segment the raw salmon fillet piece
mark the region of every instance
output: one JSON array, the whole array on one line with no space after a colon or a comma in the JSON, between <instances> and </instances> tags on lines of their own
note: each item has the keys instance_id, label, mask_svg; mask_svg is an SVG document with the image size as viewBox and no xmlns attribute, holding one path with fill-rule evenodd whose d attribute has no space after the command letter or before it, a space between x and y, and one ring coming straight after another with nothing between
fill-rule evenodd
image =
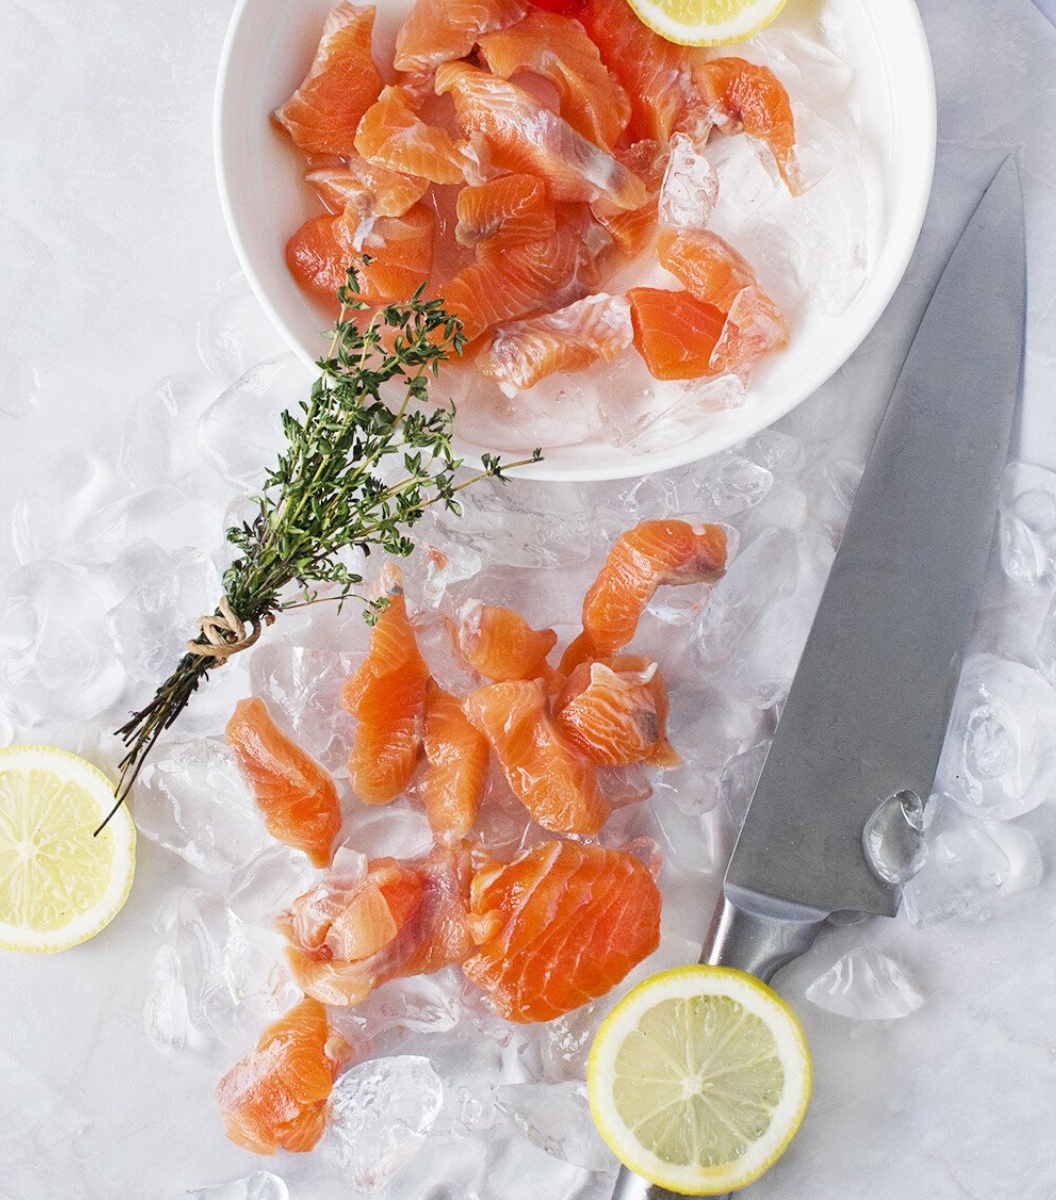
<instances>
[{"instance_id":1,"label":"raw salmon fillet piece","mask_svg":"<svg viewBox=\"0 0 1056 1200\"><path fill-rule=\"evenodd\" d=\"M429 185L427 180L388 169L369 162L355 152L339 165L315 168L306 173L305 180L313 186L330 209L339 215L349 208L359 218L404 216L426 193Z\"/></svg>"},{"instance_id":2,"label":"raw salmon fillet piece","mask_svg":"<svg viewBox=\"0 0 1056 1200\"><path fill-rule=\"evenodd\" d=\"M508 862L484 868L473 878L471 928L481 948L463 964L464 974L488 994L499 1014L506 1020L521 1023L549 1021L605 994L659 945L661 896L650 873L636 857L623 851L572 843L546 842Z\"/></svg>"},{"instance_id":3,"label":"raw salmon fillet piece","mask_svg":"<svg viewBox=\"0 0 1056 1200\"><path fill-rule=\"evenodd\" d=\"M288 955L295 981L308 995L330 1006L349 1006L361 1002L375 988L392 979L435 972L462 960L473 950L467 927L470 870L469 851L460 847L436 847L425 859L402 863L390 858L374 860L358 872L342 863L318 887L295 901L291 912L281 917L278 924L292 942ZM347 943L343 930L352 909L356 940ZM362 957L338 957L348 951L370 951Z\"/></svg>"},{"instance_id":4,"label":"raw salmon fillet piece","mask_svg":"<svg viewBox=\"0 0 1056 1200\"><path fill-rule=\"evenodd\" d=\"M477 359L477 367L486 377L518 389L528 389L556 370L569 372L583 369L598 361L611 361L631 343L633 334L629 302L624 298L602 293L587 297L556 311L497 326L487 348Z\"/></svg>"},{"instance_id":5,"label":"raw salmon fillet piece","mask_svg":"<svg viewBox=\"0 0 1056 1200\"><path fill-rule=\"evenodd\" d=\"M604 197L619 209L637 208L647 200L643 183L608 153L577 132L567 122L526 91L465 62L446 63L436 74L435 92L452 95L459 125L467 137L476 137L485 141L491 166L500 171L533 174L549 180L554 200L592 202Z\"/></svg>"},{"instance_id":6,"label":"raw salmon fillet piece","mask_svg":"<svg viewBox=\"0 0 1056 1200\"><path fill-rule=\"evenodd\" d=\"M534 630L515 610L471 601L460 612L459 649L464 659L482 674L495 681L534 679L545 674L547 656L557 642L557 635L552 629Z\"/></svg>"},{"instance_id":7,"label":"raw salmon fillet piece","mask_svg":"<svg viewBox=\"0 0 1056 1200\"><path fill-rule=\"evenodd\" d=\"M548 712L546 687L540 680L496 683L473 691L464 702L465 715L487 738L504 770L509 786L537 823L552 832L595 834L605 822L611 810L598 789L595 766L561 736Z\"/></svg>"},{"instance_id":8,"label":"raw salmon fillet piece","mask_svg":"<svg viewBox=\"0 0 1056 1200\"><path fill-rule=\"evenodd\" d=\"M460 244L473 247L489 239L502 236L504 247L553 238L556 229L554 208L547 181L536 176L518 173L501 176L479 185L465 187L458 194L456 237Z\"/></svg>"},{"instance_id":9,"label":"raw salmon fillet piece","mask_svg":"<svg viewBox=\"0 0 1056 1200\"><path fill-rule=\"evenodd\" d=\"M712 365L712 355L721 338L726 322L726 314L714 305L697 299L689 291L674 291L638 286L628 291L634 335L633 342L654 377L661 380L693 379L719 373Z\"/></svg>"},{"instance_id":10,"label":"raw salmon fillet piece","mask_svg":"<svg viewBox=\"0 0 1056 1200\"><path fill-rule=\"evenodd\" d=\"M332 843L341 826L342 820L335 785L326 770L283 733L274 723L263 700L253 698L240 701L226 727L226 738L242 772L252 789L268 830L275 838L307 854L313 865L320 867L329 864Z\"/></svg>"},{"instance_id":11,"label":"raw salmon fillet piece","mask_svg":"<svg viewBox=\"0 0 1056 1200\"><path fill-rule=\"evenodd\" d=\"M758 286L758 280L752 266L729 243L709 230L661 230L657 243L657 258L698 300L705 301L727 313L738 295L745 287Z\"/></svg>"},{"instance_id":12,"label":"raw salmon fillet piece","mask_svg":"<svg viewBox=\"0 0 1056 1200\"><path fill-rule=\"evenodd\" d=\"M394 65L396 70L421 76L435 70L445 62L463 58L470 54L482 36L492 31L504 28L521 20L529 9L525 0L418 0L397 35Z\"/></svg>"},{"instance_id":13,"label":"raw salmon fillet piece","mask_svg":"<svg viewBox=\"0 0 1056 1200\"><path fill-rule=\"evenodd\" d=\"M665 40L642 23L625 0L590 0L576 16L599 49L601 60L618 79L630 100L631 114L626 133L627 140L653 139L666 145L687 105L696 97L691 69L700 52Z\"/></svg>"},{"instance_id":14,"label":"raw salmon fillet piece","mask_svg":"<svg viewBox=\"0 0 1056 1200\"><path fill-rule=\"evenodd\" d=\"M621 656L580 664L572 671L554 705L555 721L564 736L597 764L607 766L623 766L640 763L666 767L678 766L681 761L666 739L668 694L656 662L639 656Z\"/></svg>"},{"instance_id":15,"label":"raw salmon fillet piece","mask_svg":"<svg viewBox=\"0 0 1056 1200\"><path fill-rule=\"evenodd\" d=\"M413 97L405 88L391 86L384 89L376 102L364 114L355 137L355 149L369 162L389 170L420 177L438 184L463 183L465 159L454 139L441 127L427 124L417 114Z\"/></svg>"},{"instance_id":16,"label":"raw salmon fillet piece","mask_svg":"<svg viewBox=\"0 0 1056 1200\"><path fill-rule=\"evenodd\" d=\"M462 322L462 330L467 341L473 341L492 326L543 308L558 307L580 298L597 285L598 276L594 257L580 236L568 223L557 228L552 238L508 246L501 234L478 245L478 262L464 268L444 285L442 290L445 308Z\"/></svg>"},{"instance_id":17,"label":"raw salmon fillet piece","mask_svg":"<svg viewBox=\"0 0 1056 1200\"><path fill-rule=\"evenodd\" d=\"M345 282L345 273L350 264L357 268L361 296L367 303L380 304L409 299L423 283L427 283L432 272L435 222L434 212L426 203L418 203L401 217L382 217L362 223L352 209L336 216L325 214L307 221L291 238L286 249L287 264L296 281L306 291L332 297ZM369 265L362 262L363 253L374 259Z\"/></svg>"},{"instance_id":18,"label":"raw salmon fillet piece","mask_svg":"<svg viewBox=\"0 0 1056 1200\"><path fill-rule=\"evenodd\" d=\"M604 149L611 150L622 135L630 117L630 102L624 89L602 62L597 48L578 22L568 17L535 8L517 24L480 38L479 54L492 73L506 80L525 71L546 78L558 92L560 115L580 134Z\"/></svg>"},{"instance_id":19,"label":"raw salmon fillet piece","mask_svg":"<svg viewBox=\"0 0 1056 1200\"><path fill-rule=\"evenodd\" d=\"M389 595L389 601L373 628L368 656L343 687L343 703L357 721L349 762L349 773L352 790L366 804L387 804L408 787L418 762L425 715L425 693L430 671L419 652L401 589Z\"/></svg>"},{"instance_id":20,"label":"raw salmon fillet piece","mask_svg":"<svg viewBox=\"0 0 1056 1200\"><path fill-rule=\"evenodd\" d=\"M582 607L583 633L565 650L560 669L567 676L583 661L610 657L633 639L641 614L660 586L712 582L723 576L726 563L726 531L719 525L694 526L681 520L651 520L642 522L616 540L598 577L586 594Z\"/></svg>"},{"instance_id":21,"label":"raw salmon fillet piece","mask_svg":"<svg viewBox=\"0 0 1056 1200\"><path fill-rule=\"evenodd\" d=\"M257 1154L271 1155L279 1148L296 1152L310 1151L321 1137L326 1121L326 1105L337 1071L350 1053L350 1046L338 1035L330 1035L324 1006L312 998L303 999L264 1031L255 1050L237 1063L224 1076L215 1090L229 1140Z\"/></svg>"},{"instance_id":22,"label":"raw salmon fillet piece","mask_svg":"<svg viewBox=\"0 0 1056 1200\"><path fill-rule=\"evenodd\" d=\"M769 67L753 64L739 57L725 57L695 64L693 78L703 100L715 109L720 118L731 119L741 123L746 134L762 141L770 148L782 178L794 196L801 188L795 157L795 133L793 113L787 92Z\"/></svg>"},{"instance_id":23,"label":"raw salmon fillet piece","mask_svg":"<svg viewBox=\"0 0 1056 1200\"><path fill-rule=\"evenodd\" d=\"M357 6L344 2L332 10L327 18L316 56L304 81L288 100L274 112L273 118L308 155L347 155L353 153L356 128L363 114L376 99L382 87L381 77L371 57L371 37L376 10L374 6Z\"/></svg>"},{"instance_id":24,"label":"raw salmon fillet piece","mask_svg":"<svg viewBox=\"0 0 1056 1200\"><path fill-rule=\"evenodd\" d=\"M429 686L426 697L424 744L426 763L418 788L434 836L438 842L449 845L460 842L469 832L475 821L487 781L490 753L488 741L465 717L460 700L442 689L433 681Z\"/></svg>"}]
</instances>

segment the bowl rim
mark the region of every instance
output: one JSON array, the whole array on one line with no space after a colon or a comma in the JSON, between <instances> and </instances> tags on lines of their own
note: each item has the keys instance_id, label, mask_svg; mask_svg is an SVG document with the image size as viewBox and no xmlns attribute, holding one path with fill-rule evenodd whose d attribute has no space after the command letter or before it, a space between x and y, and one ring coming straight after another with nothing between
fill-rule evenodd
<instances>
[{"instance_id":1,"label":"bowl rim","mask_svg":"<svg viewBox=\"0 0 1056 1200\"><path fill-rule=\"evenodd\" d=\"M898 243L885 242L885 255L872 276L868 304L856 311L855 329L834 358L805 374L805 381L787 391L785 400L762 411L748 406L730 411L729 429L714 446L701 450L698 437L645 453L624 463L576 466L550 462L546 459L510 470L510 476L549 482L595 482L635 478L685 466L718 454L773 425L811 397L849 361L879 321L901 284L920 237L932 189L937 153L937 100L933 61L923 22L915 0L885 0L885 11L900 6L915 36L923 105L917 114L920 124L918 141L923 154L916 176L920 182L912 207L901 222ZM244 275L269 319L291 349L313 374L318 374L319 367L274 304L248 250L235 210L230 165L232 158L230 139L236 136L229 119L230 77L242 24L255 0L237 0L224 37L214 92L212 134L215 175L225 226ZM456 434L455 451L467 466L479 468L486 448L461 443Z\"/></svg>"}]
</instances>

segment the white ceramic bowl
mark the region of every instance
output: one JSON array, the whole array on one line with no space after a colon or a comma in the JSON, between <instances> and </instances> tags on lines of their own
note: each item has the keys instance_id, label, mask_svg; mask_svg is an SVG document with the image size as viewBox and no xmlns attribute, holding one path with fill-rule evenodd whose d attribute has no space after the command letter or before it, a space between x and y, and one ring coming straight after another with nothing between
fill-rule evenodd
<instances>
[{"instance_id":1,"label":"white ceramic bowl","mask_svg":"<svg viewBox=\"0 0 1056 1200\"><path fill-rule=\"evenodd\" d=\"M841 52L854 71L846 102L854 108L870 164L867 180L870 213L868 277L852 303L836 317L813 309L796 320L789 350L767 362L754 374L744 406L713 413L693 436L642 452L619 448L599 439L547 450L545 460L521 472L539 479L588 480L628 477L688 463L725 449L774 422L804 400L841 367L875 324L901 280L920 231L931 186L935 149L935 95L930 56L914 0L789 0L778 21L791 28L834 24L841 30ZM291 141L272 127L268 114L296 88L313 53L324 16L337 0L239 0L226 38L218 79L215 113L215 153L222 206L234 245L249 281L271 319L307 365L313 365L324 345L321 334L333 317L300 291L285 267L284 246L291 233L320 207L302 181L303 160ZM388 45L413 0L377 0L376 42ZM472 462L484 447L461 443L457 450Z\"/></svg>"}]
</instances>

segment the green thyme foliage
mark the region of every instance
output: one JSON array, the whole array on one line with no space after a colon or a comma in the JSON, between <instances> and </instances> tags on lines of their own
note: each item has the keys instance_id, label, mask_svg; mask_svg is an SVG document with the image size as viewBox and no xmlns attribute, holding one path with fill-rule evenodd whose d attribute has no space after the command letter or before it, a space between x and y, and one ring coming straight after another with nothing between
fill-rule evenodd
<instances>
[{"instance_id":1,"label":"green thyme foliage","mask_svg":"<svg viewBox=\"0 0 1056 1200\"><path fill-rule=\"evenodd\" d=\"M415 546L409 532L428 508L437 504L459 515L458 492L485 477L504 479L505 465L494 455L482 455L483 471L456 484L456 473L461 464L450 446L455 410L428 406L429 382L444 361L462 352L464 340L459 323L438 300L424 300L421 287L408 302L381 307L366 321L353 265L338 295L341 310L309 397L282 418L286 446L253 502L254 517L226 534L239 553L223 577L224 593L233 614L257 631L283 611L322 599L345 601L363 580L345 564L345 552L379 550L397 556L408 556ZM210 671L223 661L188 651L148 705L117 732L128 748L117 793L118 803L126 796L157 738L172 725ZM383 601L368 606L367 620L375 620ZM193 645L207 645L201 633Z\"/></svg>"}]
</instances>

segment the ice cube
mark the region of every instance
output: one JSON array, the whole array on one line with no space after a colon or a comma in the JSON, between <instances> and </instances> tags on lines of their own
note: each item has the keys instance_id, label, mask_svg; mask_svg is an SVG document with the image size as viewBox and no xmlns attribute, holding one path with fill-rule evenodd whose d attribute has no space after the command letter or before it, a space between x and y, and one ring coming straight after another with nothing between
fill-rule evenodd
<instances>
[{"instance_id":1,"label":"ice cube","mask_svg":"<svg viewBox=\"0 0 1056 1200\"><path fill-rule=\"evenodd\" d=\"M1056 472L1026 462L1012 462L1007 467L1003 479L1001 497L1001 511L1021 522L1042 547L1047 560L1046 566L1050 567L1056 552Z\"/></svg>"},{"instance_id":2,"label":"ice cube","mask_svg":"<svg viewBox=\"0 0 1056 1200\"><path fill-rule=\"evenodd\" d=\"M228 906L221 896L189 887L179 895L175 950L180 960L191 1025L228 1046L243 1050L255 1041L263 1027L273 1021L293 1003L298 994L287 973L282 956L282 938L247 925Z\"/></svg>"},{"instance_id":3,"label":"ice cube","mask_svg":"<svg viewBox=\"0 0 1056 1200\"><path fill-rule=\"evenodd\" d=\"M666 796L657 796L651 807L661 834L664 858L679 870L701 873L711 873L724 863L726 846L722 833L726 820L713 810L709 812L686 812Z\"/></svg>"},{"instance_id":4,"label":"ice cube","mask_svg":"<svg viewBox=\"0 0 1056 1200\"><path fill-rule=\"evenodd\" d=\"M177 853L196 868L208 874L224 874L249 863L255 855L273 844L253 797L227 747L214 740L202 739L170 743L158 748L141 773L134 792L134 810L137 826L143 835Z\"/></svg>"},{"instance_id":5,"label":"ice cube","mask_svg":"<svg viewBox=\"0 0 1056 1200\"><path fill-rule=\"evenodd\" d=\"M461 495L463 512L461 516L443 510L436 513L434 521L446 540L460 547L473 550L490 564L535 568L568 567L584 562L590 556L591 540L583 534L589 523L582 490L572 484L542 483L513 477L505 482L490 480L482 481Z\"/></svg>"},{"instance_id":6,"label":"ice cube","mask_svg":"<svg viewBox=\"0 0 1056 1200\"><path fill-rule=\"evenodd\" d=\"M597 1131L588 1106L585 1083L576 1081L555 1083L529 1083L506 1085L499 1088L496 1101L499 1109L507 1115L521 1134L552 1157L590 1171L607 1171L612 1165L611 1153Z\"/></svg>"},{"instance_id":7,"label":"ice cube","mask_svg":"<svg viewBox=\"0 0 1056 1200\"><path fill-rule=\"evenodd\" d=\"M919 927L929 926L951 918L980 915L1004 892L1012 874L1012 865L1008 855L991 834L992 826L964 815L947 796L932 797L927 806L926 826L928 854L923 870L906 886L903 896L903 906L910 922Z\"/></svg>"},{"instance_id":8,"label":"ice cube","mask_svg":"<svg viewBox=\"0 0 1056 1200\"><path fill-rule=\"evenodd\" d=\"M412 859L426 855L432 847L432 834L424 813L415 809L403 798L381 808L355 803L346 824L348 836L346 845L371 859L389 856L401 859Z\"/></svg>"},{"instance_id":9,"label":"ice cube","mask_svg":"<svg viewBox=\"0 0 1056 1200\"><path fill-rule=\"evenodd\" d=\"M316 886L321 876L302 851L274 842L244 862L232 876L226 892L229 905L240 918L250 924L270 926L276 914L288 908L294 899Z\"/></svg>"},{"instance_id":10,"label":"ice cube","mask_svg":"<svg viewBox=\"0 0 1056 1200\"><path fill-rule=\"evenodd\" d=\"M258 1171L252 1175L227 1183L210 1185L181 1193L172 1200L289 1200L289 1193L286 1183L277 1176L267 1171Z\"/></svg>"},{"instance_id":11,"label":"ice cube","mask_svg":"<svg viewBox=\"0 0 1056 1200\"><path fill-rule=\"evenodd\" d=\"M187 998L182 978L182 964L173 946L163 945L158 950L153 961L151 990L144 1008L144 1026L148 1038L157 1050L167 1054L182 1049L187 1040L188 1024Z\"/></svg>"},{"instance_id":12,"label":"ice cube","mask_svg":"<svg viewBox=\"0 0 1056 1200\"><path fill-rule=\"evenodd\" d=\"M297 406L309 396L310 379L304 366L293 354L285 354L251 368L227 388L203 413L198 424L198 442L207 459L220 475L235 486L252 490L261 487L266 470L274 464L285 443L281 419L282 413L288 410L302 418Z\"/></svg>"},{"instance_id":13,"label":"ice cube","mask_svg":"<svg viewBox=\"0 0 1056 1200\"><path fill-rule=\"evenodd\" d=\"M468 547L453 545L442 548L420 540L413 555L403 563L404 590L412 608L434 610L441 605L450 586L472 579L482 570L483 561L479 553Z\"/></svg>"},{"instance_id":14,"label":"ice cube","mask_svg":"<svg viewBox=\"0 0 1056 1200\"><path fill-rule=\"evenodd\" d=\"M1001 513L999 525L999 543L1002 568L1006 575L1015 582L1030 587L1039 583L1044 576L1048 565L1048 559L1045 546L1036 533L1014 513Z\"/></svg>"},{"instance_id":15,"label":"ice cube","mask_svg":"<svg viewBox=\"0 0 1056 1200\"><path fill-rule=\"evenodd\" d=\"M33 722L46 715L51 719L87 719L98 715L117 699L126 683L126 675L115 654L106 627L106 600L87 571L48 560L20 566L0 586L0 691L10 711L22 721Z\"/></svg>"},{"instance_id":16,"label":"ice cube","mask_svg":"<svg viewBox=\"0 0 1056 1200\"><path fill-rule=\"evenodd\" d=\"M704 229L708 224L718 199L719 181L715 170L705 155L699 152L691 139L684 134L676 133L672 139L670 154L661 187L658 204L658 220L660 225L675 229Z\"/></svg>"},{"instance_id":17,"label":"ice cube","mask_svg":"<svg viewBox=\"0 0 1056 1200\"><path fill-rule=\"evenodd\" d=\"M1009 872L1002 886L1002 893L1006 895L1032 889L1040 883L1044 875L1044 866L1041 852L1036 839L1030 831L1013 823L988 823L986 828L989 836L1004 853L1009 861Z\"/></svg>"},{"instance_id":18,"label":"ice cube","mask_svg":"<svg viewBox=\"0 0 1056 1200\"><path fill-rule=\"evenodd\" d=\"M727 451L694 467L679 485L679 492L683 505L713 514L711 519L735 516L751 508L765 498L773 486L773 473L769 468L734 451Z\"/></svg>"},{"instance_id":19,"label":"ice cube","mask_svg":"<svg viewBox=\"0 0 1056 1200\"><path fill-rule=\"evenodd\" d=\"M795 535L787 530L767 530L740 552L724 578L718 583L696 629L701 661L713 685L739 700L764 709L782 701L788 692L835 554L832 545L822 535L808 531Z\"/></svg>"},{"instance_id":20,"label":"ice cube","mask_svg":"<svg viewBox=\"0 0 1056 1200\"><path fill-rule=\"evenodd\" d=\"M1011 818L1037 807L1056 790L1056 693L1040 673L1026 666L989 655L976 655L964 665L937 775L941 787L968 811L990 818Z\"/></svg>"},{"instance_id":21,"label":"ice cube","mask_svg":"<svg viewBox=\"0 0 1056 1200\"><path fill-rule=\"evenodd\" d=\"M195 423L202 410L215 393L214 389L185 377L172 376L162 379L152 390L133 405L126 420L117 467L121 476L138 490L164 483L175 483L197 467L200 461L193 439Z\"/></svg>"},{"instance_id":22,"label":"ice cube","mask_svg":"<svg viewBox=\"0 0 1056 1200\"><path fill-rule=\"evenodd\" d=\"M887 883L904 884L917 874L925 862L927 850L924 834L924 802L915 792L905 790L897 793L884 800L867 821L863 833L863 846L867 860L876 874Z\"/></svg>"},{"instance_id":23,"label":"ice cube","mask_svg":"<svg viewBox=\"0 0 1056 1200\"><path fill-rule=\"evenodd\" d=\"M263 642L250 655L250 681L253 694L263 697L281 718L284 729L293 739L335 775L345 777L355 724L341 701L341 687L362 661L362 653L306 648L281 641ZM364 626L363 643L367 636Z\"/></svg>"},{"instance_id":24,"label":"ice cube","mask_svg":"<svg viewBox=\"0 0 1056 1200\"><path fill-rule=\"evenodd\" d=\"M330 1098L330 1120L318 1149L325 1162L341 1174L344 1184L355 1190L368 1193L380 1190L420 1151L443 1103L443 1084L427 1057L406 1055L371 1060L349 1069L338 1078Z\"/></svg>"},{"instance_id":25,"label":"ice cube","mask_svg":"<svg viewBox=\"0 0 1056 1200\"><path fill-rule=\"evenodd\" d=\"M416 615L413 624L418 648L429 669L431 675L443 689L458 695L466 694L480 684L480 678L466 662L457 647L458 623L446 613L426 611Z\"/></svg>"},{"instance_id":26,"label":"ice cube","mask_svg":"<svg viewBox=\"0 0 1056 1200\"><path fill-rule=\"evenodd\" d=\"M165 485L131 494L114 501L91 515L78 530L76 541L70 550L70 557L76 562L97 565L113 564L128 547L142 541L153 541L167 554L188 546L210 553L218 547L223 537L216 515L207 511L174 487Z\"/></svg>"},{"instance_id":27,"label":"ice cube","mask_svg":"<svg viewBox=\"0 0 1056 1200\"><path fill-rule=\"evenodd\" d=\"M826 1011L857 1020L891 1020L904 1017L920 1008L925 998L912 980L895 960L870 947L858 947L845 954L806 989L806 999Z\"/></svg>"},{"instance_id":28,"label":"ice cube","mask_svg":"<svg viewBox=\"0 0 1056 1200\"><path fill-rule=\"evenodd\" d=\"M16 496L12 509L12 535L17 560L24 564L54 557L65 548L85 517L99 505L108 488L107 474L96 461L76 451L61 450L45 458L37 464L32 484Z\"/></svg>"},{"instance_id":29,"label":"ice cube","mask_svg":"<svg viewBox=\"0 0 1056 1200\"><path fill-rule=\"evenodd\" d=\"M349 1009L335 1010L331 1023L354 1043L379 1039L383 1034L413 1032L431 1034L447 1032L456 1026L462 1015L461 993L462 983L453 970L445 970L433 975L423 975L393 980L376 989L363 1001Z\"/></svg>"},{"instance_id":30,"label":"ice cube","mask_svg":"<svg viewBox=\"0 0 1056 1200\"><path fill-rule=\"evenodd\" d=\"M199 550L183 548L166 555L154 542L141 541L128 549L114 564L113 577L126 592L123 599L108 613L108 625L118 657L132 680L156 683L166 676L184 652L185 643L197 635L197 617L213 611L221 590L220 578L211 558Z\"/></svg>"},{"instance_id":31,"label":"ice cube","mask_svg":"<svg viewBox=\"0 0 1056 1200\"><path fill-rule=\"evenodd\" d=\"M249 289L243 276L239 273L223 283L217 298L199 324L197 331L197 349L202 362L220 384L226 386L245 374L250 368L266 359L272 358L282 350L282 341L257 299ZM326 347L320 340L320 357Z\"/></svg>"}]
</instances>

